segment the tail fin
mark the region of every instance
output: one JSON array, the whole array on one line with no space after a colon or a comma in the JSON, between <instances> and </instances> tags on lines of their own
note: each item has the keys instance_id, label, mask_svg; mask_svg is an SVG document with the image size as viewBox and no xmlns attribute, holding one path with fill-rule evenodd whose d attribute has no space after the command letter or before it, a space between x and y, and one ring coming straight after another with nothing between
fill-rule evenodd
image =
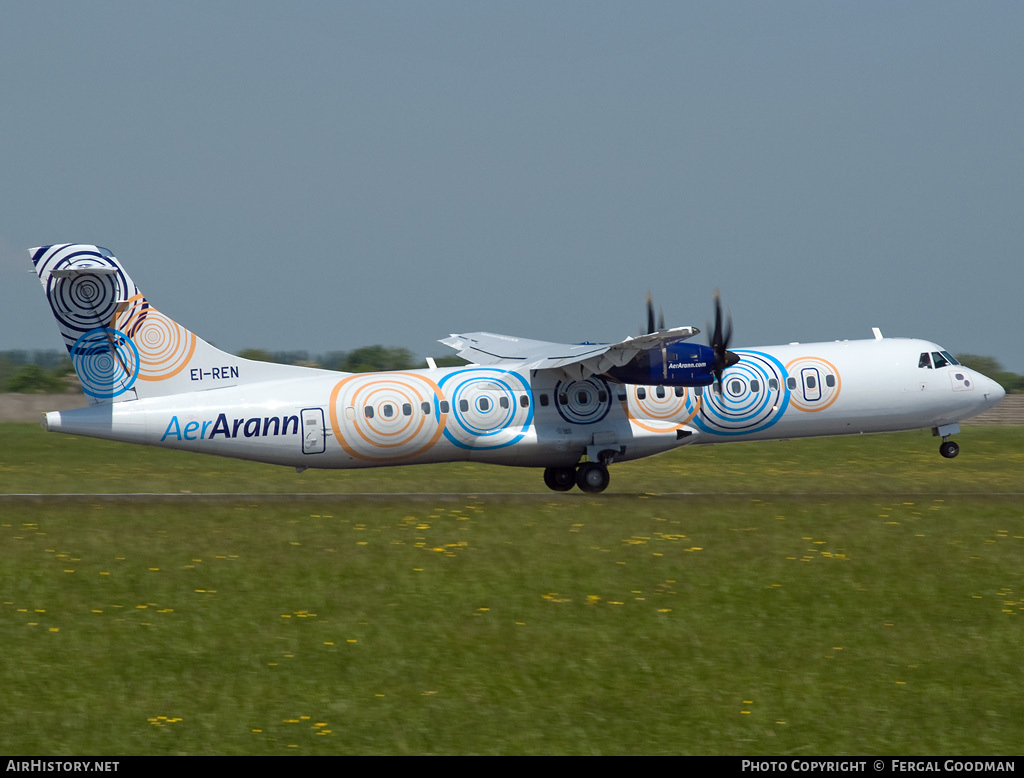
<instances>
[{"instance_id":1,"label":"tail fin","mask_svg":"<svg viewBox=\"0 0 1024 778\"><path fill-rule=\"evenodd\" d=\"M62 244L31 249L32 260L83 389L94 403L111 403L235 385L252 381L291 377L303 368L248 361L222 352L153 307L109 250L94 245Z\"/></svg>"}]
</instances>

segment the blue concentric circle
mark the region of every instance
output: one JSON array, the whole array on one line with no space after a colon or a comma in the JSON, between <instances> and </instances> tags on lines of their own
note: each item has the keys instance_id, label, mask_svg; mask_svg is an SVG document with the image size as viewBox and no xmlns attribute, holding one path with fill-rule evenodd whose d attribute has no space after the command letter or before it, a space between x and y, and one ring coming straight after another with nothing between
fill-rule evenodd
<instances>
[{"instance_id":1,"label":"blue concentric circle","mask_svg":"<svg viewBox=\"0 0 1024 778\"><path fill-rule=\"evenodd\" d=\"M140 359L138 349L125 333L112 328L97 328L85 333L75 342L70 351L70 356L85 393L99 399L110 399L123 393L133 385L139 373Z\"/></svg>"},{"instance_id":2,"label":"blue concentric circle","mask_svg":"<svg viewBox=\"0 0 1024 778\"><path fill-rule=\"evenodd\" d=\"M532 423L533 401L522 404L520 398L524 395L531 396L528 382L515 372L492 368L469 368L450 373L437 382L452 405L443 435L455 446L473 450L491 450L513 445L523 437L525 429Z\"/></svg>"},{"instance_id":3,"label":"blue concentric circle","mask_svg":"<svg viewBox=\"0 0 1024 778\"><path fill-rule=\"evenodd\" d=\"M735 350L741 361L724 371L721 394L708 387L704 389L699 415L693 421L702 431L718 435L736 436L754 433L770 428L782 417L789 404L790 393L786 383L786 370L779 360L767 353L749 350Z\"/></svg>"}]
</instances>

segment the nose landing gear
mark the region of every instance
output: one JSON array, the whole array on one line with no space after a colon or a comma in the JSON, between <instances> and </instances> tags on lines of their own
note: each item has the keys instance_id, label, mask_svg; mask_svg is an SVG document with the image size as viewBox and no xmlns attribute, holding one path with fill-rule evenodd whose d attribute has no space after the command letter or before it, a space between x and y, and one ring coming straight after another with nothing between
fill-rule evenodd
<instances>
[{"instance_id":1,"label":"nose landing gear","mask_svg":"<svg viewBox=\"0 0 1024 778\"><path fill-rule=\"evenodd\" d=\"M941 436L942 440L939 449L941 455L945 458L950 459L956 457L959 452L959 448L958 444L950 439L950 436L960 432L959 424L956 423L932 428L932 432L933 436Z\"/></svg>"}]
</instances>

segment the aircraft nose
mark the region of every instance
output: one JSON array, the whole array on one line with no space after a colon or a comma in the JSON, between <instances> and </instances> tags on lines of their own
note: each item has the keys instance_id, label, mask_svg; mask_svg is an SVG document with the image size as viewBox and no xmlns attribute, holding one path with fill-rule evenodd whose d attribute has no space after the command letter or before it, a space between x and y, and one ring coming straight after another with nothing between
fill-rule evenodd
<instances>
[{"instance_id":1,"label":"aircraft nose","mask_svg":"<svg viewBox=\"0 0 1024 778\"><path fill-rule=\"evenodd\" d=\"M990 407L994 406L1000 402L1005 395L1005 390L998 382L979 373L975 373L975 383L977 388L980 389L985 399L986 404Z\"/></svg>"}]
</instances>

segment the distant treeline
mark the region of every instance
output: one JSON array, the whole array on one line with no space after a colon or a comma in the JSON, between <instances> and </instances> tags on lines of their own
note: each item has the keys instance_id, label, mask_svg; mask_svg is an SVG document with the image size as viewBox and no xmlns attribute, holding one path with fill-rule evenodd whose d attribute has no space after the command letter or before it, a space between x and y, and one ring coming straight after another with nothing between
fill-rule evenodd
<instances>
[{"instance_id":1,"label":"distant treeline","mask_svg":"<svg viewBox=\"0 0 1024 778\"><path fill-rule=\"evenodd\" d=\"M79 384L70 359L66 351L48 350L10 350L0 352L0 389L5 392L30 393L56 393L77 390Z\"/></svg>"},{"instance_id":2,"label":"distant treeline","mask_svg":"<svg viewBox=\"0 0 1024 778\"><path fill-rule=\"evenodd\" d=\"M999 383L1009 393L1015 393L1024 392L1024 375L1016 374L1005 370L999 361L993 357L964 353L955 355L956 359L962 364L985 375Z\"/></svg>"},{"instance_id":3,"label":"distant treeline","mask_svg":"<svg viewBox=\"0 0 1024 778\"><path fill-rule=\"evenodd\" d=\"M414 356L407 348L374 345L361 347L351 351L334 351L312 356L308 351L269 351L257 349L245 349L237 355L245 359L315 367L352 373L390 370L401 370L425 367L425 363ZM80 387L67 353L55 350L0 350L0 392L45 393L73 391ZM963 364L992 378L1001 384L1007 392L1024 392L1024 376L1006 371L995 357L959 353L955 358ZM456 356L435 357L437 366L457 366L466 362Z\"/></svg>"},{"instance_id":4,"label":"distant treeline","mask_svg":"<svg viewBox=\"0 0 1024 778\"><path fill-rule=\"evenodd\" d=\"M80 385L67 352L55 350L0 350L0 391L23 393L57 393L78 390ZM334 351L314 356L306 351L269 351L257 349L245 349L237 355L246 359L314 367L347 372L367 372L427 367L406 348L372 345L349 351ZM455 356L436 357L437 366L456 366L465 364L465 360Z\"/></svg>"},{"instance_id":5,"label":"distant treeline","mask_svg":"<svg viewBox=\"0 0 1024 778\"><path fill-rule=\"evenodd\" d=\"M392 370L402 370L426 367L425 361L418 359L407 349L399 347L387 347L379 345L363 346L351 351L334 351L312 356L307 351L268 351L257 349L244 349L237 355L246 359L287 364L317 367L326 369L353 373ZM434 358L437 366L456 366L466 364L465 360L451 355Z\"/></svg>"}]
</instances>

